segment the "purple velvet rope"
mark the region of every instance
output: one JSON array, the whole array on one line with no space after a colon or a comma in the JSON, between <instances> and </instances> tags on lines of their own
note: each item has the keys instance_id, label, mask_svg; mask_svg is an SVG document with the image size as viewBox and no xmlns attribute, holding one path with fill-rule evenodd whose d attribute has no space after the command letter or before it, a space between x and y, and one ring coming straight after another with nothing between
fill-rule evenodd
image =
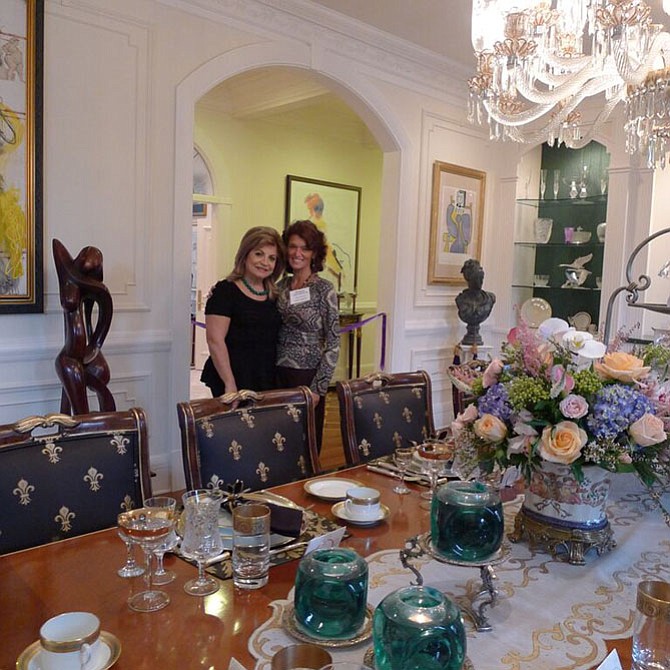
<instances>
[{"instance_id":1,"label":"purple velvet rope","mask_svg":"<svg viewBox=\"0 0 670 670\"><path fill-rule=\"evenodd\" d=\"M386 328L387 316L385 312L380 312L364 320L351 324L340 329L340 333L344 334L360 328L370 322L379 318L382 318L382 325L380 367L381 372L385 369L386 341Z\"/></svg>"},{"instance_id":2,"label":"purple velvet rope","mask_svg":"<svg viewBox=\"0 0 670 670\"><path fill-rule=\"evenodd\" d=\"M385 366L386 344L386 331L387 317L386 313L381 312L361 321L351 324L340 329L340 334L344 334L360 328L374 320L381 318L382 320L381 349L380 364L380 370L384 370ZM197 321L192 317L192 323L197 326L205 329L205 323Z\"/></svg>"}]
</instances>

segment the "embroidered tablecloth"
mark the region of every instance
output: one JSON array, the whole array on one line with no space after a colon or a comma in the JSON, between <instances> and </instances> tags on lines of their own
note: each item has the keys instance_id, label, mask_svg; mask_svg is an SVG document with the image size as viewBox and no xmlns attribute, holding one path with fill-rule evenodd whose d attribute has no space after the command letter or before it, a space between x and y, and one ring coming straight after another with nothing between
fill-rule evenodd
<instances>
[{"instance_id":1,"label":"embroidered tablecloth","mask_svg":"<svg viewBox=\"0 0 670 670\"><path fill-rule=\"evenodd\" d=\"M614 479L607 512L618 545L614 550L599 557L593 552L588 553L584 566L569 565L539 550L530 550L526 542L512 544L507 560L495 567L500 601L487 613L494 630L477 633L470 621L464 617L467 632L468 656L476 670L576 670L594 667L606 657L605 640L631 636L637 582L646 579L670 580L670 531L635 475L619 475ZM415 562L420 568L425 584L440 589L456 601L469 601L481 588L479 569L442 564L431 558L422 558ZM369 603L375 607L386 594L411 582L415 576L401 566L398 550L386 550L369 556ZM250 653L257 659L256 670L269 670L271 656L282 647L297 642L283 629L281 621L284 609L293 599L292 591L286 600L273 601L271 618L255 631L249 642ZM328 649L335 660L361 660L372 644L370 640L345 649ZM520 502L505 506L506 527L510 530Z\"/></svg>"}]
</instances>

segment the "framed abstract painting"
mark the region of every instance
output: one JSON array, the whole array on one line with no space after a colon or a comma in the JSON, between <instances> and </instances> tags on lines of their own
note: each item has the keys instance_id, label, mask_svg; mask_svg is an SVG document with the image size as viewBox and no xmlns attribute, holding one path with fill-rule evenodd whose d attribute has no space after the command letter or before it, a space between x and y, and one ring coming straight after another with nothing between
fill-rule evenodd
<instances>
[{"instance_id":1,"label":"framed abstract painting","mask_svg":"<svg viewBox=\"0 0 670 670\"><path fill-rule=\"evenodd\" d=\"M471 169L435 160L433 171L428 280L428 284L464 284L465 282L460 272L464 262L471 258L480 260L482 236L486 173Z\"/></svg>"},{"instance_id":2,"label":"framed abstract painting","mask_svg":"<svg viewBox=\"0 0 670 670\"><path fill-rule=\"evenodd\" d=\"M357 280L358 234L361 200L361 188L354 186L291 175L287 175L285 222L286 226L296 220L311 220L326 236L329 247L322 275L333 283L337 292L341 295L355 296Z\"/></svg>"},{"instance_id":3,"label":"framed abstract painting","mask_svg":"<svg viewBox=\"0 0 670 670\"><path fill-rule=\"evenodd\" d=\"M4 0L0 5L0 314L43 312L42 172L42 89L43 21L44 9L43 0Z\"/></svg>"}]
</instances>

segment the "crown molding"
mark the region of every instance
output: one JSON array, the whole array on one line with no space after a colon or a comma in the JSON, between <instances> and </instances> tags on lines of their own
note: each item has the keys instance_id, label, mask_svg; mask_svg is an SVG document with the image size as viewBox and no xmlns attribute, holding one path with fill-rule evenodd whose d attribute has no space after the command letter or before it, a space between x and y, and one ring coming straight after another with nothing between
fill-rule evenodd
<instances>
[{"instance_id":1,"label":"crown molding","mask_svg":"<svg viewBox=\"0 0 670 670\"><path fill-rule=\"evenodd\" d=\"M272 39L290 39L311 45L316 54L330 52L356 61L366 68L402 81L405 86L441 97L456 98L460 101L466 97L465 82L472 73L469 68L441 55L343 14L307 0L156 0L161 4L204 18Z\"/></svg>"}]
</instances>

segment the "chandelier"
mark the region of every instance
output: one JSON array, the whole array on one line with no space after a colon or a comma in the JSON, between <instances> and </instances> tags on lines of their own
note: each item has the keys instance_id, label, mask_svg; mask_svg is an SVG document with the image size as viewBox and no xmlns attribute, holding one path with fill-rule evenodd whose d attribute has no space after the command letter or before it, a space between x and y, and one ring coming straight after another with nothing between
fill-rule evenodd
<instances>
[{"instance_id":1,"label":"chandelier","mask_svg":"<svg viewBox=\"0 0 670 670\"><path fill-rule=\"evenodd\" d=\"M570 148L581 148L588 143L620 102L625 101L626 151L644 155L648 167L665 166L670 137L670 68L666 69L664 56L670 57L670 36L661 25L652 23L650 7L642 0L473 0L472 19L472 41L477 61L477 72L469 81L468 120L473 123L488 124L491 138L537 144L546 141L551 145L563 143ZM594 122L584 123L582 113L592 100L598 108Z\"/></svg>"}]
</instances>

